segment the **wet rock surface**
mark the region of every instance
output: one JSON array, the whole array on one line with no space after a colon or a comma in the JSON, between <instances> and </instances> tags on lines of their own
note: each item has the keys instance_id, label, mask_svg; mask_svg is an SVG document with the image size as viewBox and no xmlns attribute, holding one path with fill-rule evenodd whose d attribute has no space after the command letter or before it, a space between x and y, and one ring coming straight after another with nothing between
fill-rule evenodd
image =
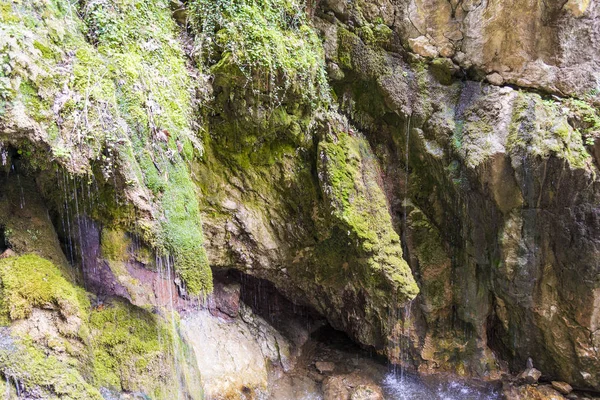
<instances>
[{"instance_id":1,"label":"wet rock surface","mask_svg":"<svg viewBox=\"0 0 600 400\"><path fill-rule=\"evenodd\" d=\"M516 398L585 398L600 390L600 287L599 274L600 224L599 3L592 0L549 2L327 0L285 7L275 1L222 9L207 1L132 2L14 2L1 4L0 157L0 261L36 254L56 266L72 286L88 289L89 313L103 316L97 337L115 329L111 317L125 319L124 308L146 321L179 310L206 374L206 389L216 396L226 393L287 398L295 393L332 398L380 398L381 366L356 349L349 350L316 337L324 325L346 332L350 338L392 362L424 375L445 373L491 381L505 378L504 395ZM10 329L29 336L62 364L81 345L54 339L75 334L76 322L61 319L70 302L53 291L49 301L34 290L25 312L13 305ZM78 384L103 378L117 388L109 395L137 397L139 387L154 387L138 380L133 357L104 377L92 376L93 365L72 373ZM432 384L422 397L460 396L461 391L494 398L450 378L447 385ZM391 375L388 389L398 397L409 386L421 389L420 381ZM37 383L26 390L41 398L52 393ZM155 363L144 370L163 377L155 354ZM7 382L12 368L9 356L2 365ZM253 45L276 42L275 50ZM536 361L519 377L529 357ZM267 36L248 40L246 31ZM568 385L591 392L569 393Z\"/></svg>"},{"instance_id":2,"label":"wet rock surface","mask_svg":"<svg viewBox=\"0 0 600 400\"><path fill-rule=\"evenodd\" d=\"M320 23L326 33L335 22L338 46L329 45L329 36L325 35L326 58L339 64L345 77L333 83L342 108L365 133L382 163L383 179L396 226L406 243L408 260L422 292L410 308L397 312L411 326L391 334L385 352L392 359L412 365L423 373L441 372L452 363L451 372L497 380L506 369L517 375L530 355L543 374L585 387L598 387L598 375L595 330L596 264L598 235L594 208L598 198L597 166L591 146L597 127L580 137L576 114L579 106L566 98L540 96L506 86L537 87L558 94L570 93L594 104L595 88L590 95L584 86L597 80L596 60L578 72L591 77L581 86L573 83L569 61L559 61L565 53L555 52L559 47L580 48L572 40L581 40L587 46L597 46L595 39L561 35L597 12L597 6L580 4L586 11L576 16L569 10L523 5L517 16L503 6L486 2L453 5L425 2L395 4L394 36L382 44L365 34L366 28L356 28L356 20L372 29L381 21L369 8L348 10L331 21L324 2ZM540 42L512 39L500 21L514 17L520 38L534 38L538 29L553 33ZM452 60L424 60L436 54L413 56L427 46L434 46L439 53L453 48ZM405 362L395 349L404 346L411 355ZM491 86L469 80L488 76ZM456 78L466 71L466 80L459 83ZM457 72L447 66L453 63L463 69ZM594 22L583 30L598 30ZM502 44L493 41L497 34L503 37ZM563 70L561 77L547 72ZM546 24L536 25L539 18L545 18Z\"/></svg>"},{"instance_id":3,"label":"wet rock surface","mask_svg":"<svg viewBox=\"0 0 600 400\"><path fill-rule=\"evenodd\" d=\"M531 385L515 386L505 385L503 389L503 394L507 399L522 400L528 399L537 400L561 400L566 399L550 385L530 386Z\"/></svg>"},{"instance_id":4,"label":"wet rock surface","mask_svg":"<svg viewBox=\"0 0 600 400\"><path fill-rule=\"evenodd\" d=\"M343 333L332 329L318 314L300 309L295 311L285 306L292 305L268 283L261 282L251 277L240 277L236 272L225 275L217 274L216 290L208 301L207 309L188 313L182 320L182 327L195 351L206 397L210 399L226 399L242 395L247 398L292 399L383 399L381 382L387 370L385 364L375 360L366 352L362 350ZM226 304L238 304L236 314L214 313L213 309ZM206 348L205 343L215 344Z\"/></svg>"},{"instance_id":5,"label":"wet rock surface","mask_svg":"<svg viewBox=\"0 0 600 400\"><path fill-rule=\"evenodd\" d=\"M551 384L553 388L559 392L564 395L566 395L570 394L573 390L573 389L568 383L564 382L556 381L552 381Z\"/></svg>"}]
</instances>

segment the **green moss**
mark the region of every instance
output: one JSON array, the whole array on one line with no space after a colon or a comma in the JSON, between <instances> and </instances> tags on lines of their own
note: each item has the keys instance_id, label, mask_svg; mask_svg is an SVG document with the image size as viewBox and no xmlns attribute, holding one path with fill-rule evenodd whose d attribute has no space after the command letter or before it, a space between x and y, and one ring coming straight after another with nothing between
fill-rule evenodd
<instances>
[{"instance_id":1,"label":"green moss","mask_svg":"<svg viewBox=\"0 0 600 400\"><path fill-rule=\"evenodd\" d=\"M18 257L12 257L0 260L0 279L2 286L2 294L1 305L2 313L12 320L27 318L34 307L41 308L51 308L59 310L64 317L74 316L85 317L85 308L86 304L85 295L64 278L59 269L50 262L36 255L26 255Z\"/></svg>"},{"instance_id":2,"label":"green moss","mask_svg":"<svg viewBox=\"0 0 600 400\"><path fill-rule=\"evenodd\" d=\"M117 0L106 3L91 2L81 5L81 19L72 11L73 5L64 0L56 0L39 6L29 3L11 2L10 9L34 21L27 30L19 23L8 23L5 32L15 38L9 56L17 55L19 68L12 68L1 84L8 86L0 91L4 104L13 99L12 85L21 82L16 98L25 105L26 112L48 132L40 145L48 155L46 146L50 147L52 159L62 164L68 173L95 175L100 182L102 205L93 214L105 224L136 232L161 253L175 255L175 270L190 282L189 292L194 294L211 291L211 277L202 246L203 238L199 213L191 214L192 228L186 220L187 240L200 244L192 245L182 240L181 229L169 217L181 222L183 209L177 205L186 202L191 213L198 209L197 198L187 195L195 190L183 158L201 152L201 146L192 131L194 82L189 75L184 54L177 37L177 27L172 18L168 0ZM143 209L141 214L126 202L139 199L132 204ZM65 73L64 65L72 66L72 74ZM110 187L124 181L125 187ZM56 199L59 206L68 200Z\"/></svg>"},{"instance_id":3,"label":"green moss","mask_svg":"<svg viewBox=\"0 0 600 400\"><path fill-rule=\"evenodd\" d=\"M318 147L319 166L322 189L331 209L330 213L334 218L330 223L339 228L338 232L345 233L347 242L355 248L358 272L367 283L371 282L371 286L390 289L404 299L412 299L418 293L418 289L407 264L402 258L400 240L393 228L385 196L378 182L380 178L375 167L369 143L357 133L351 134L339 129L323 138ZM329 267L339 268L342 264L338 263Z\"/></svg>"},{"instance_id":4,"label":"green moss","mask_svg":"<svg viewBox=\"0 0 600 400\"><path fill-rule=\"evenodd\" d=\"M131 244L131 239L126 234L126 233L120 230L113 230L106 228L102 231L101 243L102 253L103 257L109 260L120 261L125 261L130 258L128 251L129 247Z\"/></svg>"},{"instance_id":5,"label":"green moss","mask_svg":"<svg viewBox=\"0 0 600 400\"><path fill-rule=\"evenodd\" d=\"M338 27L338 62L341 67L349 70L353 69L352 55L353 49L358 43L361 39L353 33L342 27Z\"/></svg>"},{"instance_id":6,"label":"green moss","mask_svg":"<svg viewBox=\"0 0 600 400\"><path fill-rule=\"evenodd\" d=\"M56 59L57 54L53 51L51 47L50 47L46 44L40 41L36 40L35 42L34 40L34 47L39 50L42 54L43 57L54 60L55 59Z\"/></svg>"},{"instance_id":7,"label":"green moss","mask_svg":"<svg viewBox=\"0 0 600 400\"><path fill-rule=\"evenodd\" d=\"M91 8L86 18L91 30L90 34L97 43L100 52L113 59L119 70L123 71L121 84L117 92L120 111L130 126L138 126L136 136L132 138L134 153L141 168L145 184L154 194L165 218L158 228L155 245L161 250L173 255L175 259L175 268L186 284L190 294L209 293L212 289L212 278L203 246L203 237L197 199L187 168L178 150L176 142L189 143L194 140L190 128L191 112L189 90L193 85L186 70L183 54L180 48L172 45L175 27L166 2L140 1L135 7L127 2L117 2L115 9L108 9L99 5ZM158 43L152 51L144 47L144 38ZM154 135L159 135L166 142L161 145Z\"/></svg>"},{"instance_id":8,"label":"green moss","mask_svg":"<svg viewBox=\"0 0 600 400\"><path fill-rule=\"evenodd\" d=\"M316 107L329 99L322 46L317 34L310 25L306 14L304 0L236 0L232 1L192 0L189 5L192 25L200 42L199 48L208 49L203 56L204 60L209 66L214 57L222 58L219 54L228 56L227 60L237 66L253 87L267 90L274 96L280 96L289 90L296 93Z\"/></svg>"},{"instance_id":9,"label":"green moss","mask_svg":"<svg viewBox=\"0 0 600 400\"><path fill-rule=\"evenodd\" d=\"M435 58L431 63L429 69L432 74L438 81L444 85L449 85L453 83L453 69L456 68L451 60L446 58Z\"/></svg>"},{"instance_id":10,"label":"green moss","mask_svg":"<svg viewBox=\"0 0 600 400\"><path fill-rule=\"evenodd\" d=\"M543 101L539 95L519 93L514 105L513 114L506 146L511 152L518 151L523 151L537 157L547 158L552 155L565 159L572 168L591 169L591 157L586 149L581 132L570 125L564 110L556 102Z\"/></svg>"},{"instance_id":11,"label":"green moss","mask_svg":"<svg viewBox=\"0 0 600 400\"><path fill-rule=\"evenodd\" d=\"M574 121L574 127L579 130L585 137L586 141L592 141L600 136L600 111L585 101L573 99L569 99L565 103L569 108Z\"/></svg>"},{"instance_id":12,"label":"green moss","mask_svg":"<svg viewBox=\"0 0 600 400\"><path fill-rule=\"evenodd\" d=\"M91 342L93 349L93 360L95 380L98 385L110 387L117 390L140 391L162 398L160 391L166 387L177 386L177 382L173 382L174 365L172 363L171 351L173 342L172 332L159 317L139 308L130 305L123 301L115 301L93 311L90 318Z\"/></svg>"},{"instance_id":13,"label":"green moss","mask_svg":"<svg viewBox=\"0 0 600 400\"><path fill-rule=\"evenodd\" d=\"M356 30L358 35L364 43L373 46L378 46L382 47L386 46L389 42L392 36L393 32L387 25L383 24L379 24L375 25L371 24L365 24Z\"/></svg>"},{"instance_id":14,"label":"green moss","mask_svg":"<svg viewBox=\"0 0 600 400\"><path fill-rule=\"evenodd\" d=\"M378 80L387 75L394 73L386 60L387 54L386 50L381 46L385 44L379 42L380 38L370 26L365 26L357 30L358 35L339 25L337 31L338 46L337 59L338 64L342 69L351 71L362 78L357 82L364 85L364 80Z\"/></svg>"},{"instance_id":15,"label":"green moss","mask_svg":"<svg viewBox=\"0 0 600 400\"><path fill-rule=\"evenodd\" d=\"M18 22L18 17L13 11L12 7L11 2L4 0L0 3L0 21L7 23L13 22Z\"/></svg>"},{"instance_id":16,"label":"green moss","mask_svg":"<svg viewBox=\"0 0 600 400\"><path fill-rule=\"evenodd\" d=\"M164 192L163 205L167 218L163 225L167 236L166 240L175 258L177 271L185 282L189 293L194 294L209 293L212 289L212 277L206 253L203 244L203 239L197 195L190 180L188 172L183 165L171 171L170 176L172 182Z\"/></svg>"},{"instance_id":17,"label":"green moss","mask_svg":"<svg viewBox=\"0 0 600 400\"><path fill-rule=\"evenodd\" d=\"M53 355L48 356L45 352L35 347L30 343L24 342L15 342L8 346L3 346L0 350L0 369L4 376L10 377L15 381L19 382L21 389L31 393L37 393L47 398L54 398L78 400L103 400L98 390L85 381L76 367L67 365ZM3 343L11 339L3 338Z\"/></svg>"},{"instance_id":18,"label":"green moss","mask_svg":"<svg viewBox=\"0 0 600 400\"><path fill-rule=\"evenodd\" d=\"M22 97L23 102L33 119L39 122L43 121L47 119L50 108L49 104L44 101L38 94L38 90L31 81L23 81L20 86L20 93Z\"/></svg>"},{"instance_id":19,"label":"green moss","mask_svg":"<svg viewBox=\"0 0 600 400\"><path fill-rule=\"evenodd\" d=\"M171 326L159 315L134 306L122 300L115 300L91 309L88 294L63 278L58 268L48 261L34 255L25 255L0 260L1 303L0 308L6 323L18 318L27 318L34 307L54 311L60 314L61 321L56 322L57 334L51 328L39 326L47 331L43 339L34 341L20 331L19 338L11 336L10 328L0 329L0 339L3 345L0 351L0 372L18 382L22 388L33 393L45 393L50 398L79 399L101 399L97 387L110 387L117 391L140 392L145 393L156 399L165 399L187 392L191 398L200 398L201 390L198 386L199 378L193 367L195 362L190 355L190 351L175 332L176 320ZM75 335L71 329L61 328L62 319L78 328ZM55 352L55 347L67 350ZM31 323L24 320L21 327Z\"/></svg>"},{"instance_id":20,"label":"green moss","mask_svg":"<svg viewBox=\"0 0 600 400\"><path fill-rule=\"evenodd\" d=\"M102 399L98 391L83 376L85 357L79 362L69 357L71 353L81 357L80 351L71 349L70 341L80 342L87 337L88 330L86 325L90 304L87 294L64 278L59 269L50 262L35 255L25 255L0 260L0 270L1 296L0 311L6 324L12 320L28 318L34 308L54 310L60 315L60 319L78 329L75 333L69 328L57 328L63 337L52 337L52 328L47 331L47 344L42 347L20 332L18 339L10 336L9 330L5 328L0 333L4 344L0 350L0 370L4 376L10 377L19 384L21 388L32 393L45 394L51 398L82 399ZM66 346L67 352L59 357L55 356L52 350L55 346L61 347ZM49 327L40 326L35 328L43 331Z\"/></svg>"}]
</instances>

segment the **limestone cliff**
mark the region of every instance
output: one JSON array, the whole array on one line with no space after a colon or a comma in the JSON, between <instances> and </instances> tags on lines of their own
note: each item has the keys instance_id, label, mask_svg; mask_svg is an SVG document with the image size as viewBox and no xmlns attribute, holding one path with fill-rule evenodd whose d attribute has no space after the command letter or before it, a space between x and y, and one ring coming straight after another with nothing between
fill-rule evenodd
<instances>
[{"instance_id":1,"label":"limestone cliff","mask_svg":"<svg viewBox=\"0 0 600 400\"><path fill-rule=\"evenodd\" d=\"M600 111L600 5L595 1L534 2L530 1L280 0L185 1L109 0L72 2L68 0L1 1L0 6L0 161L4 170L0 183L0 248L8 258L0 262L6 349L25 352L36 363L40 350L53 349L52 363L73 370L73 359L83 356L83 369L67 372L94 397L102 387L118 392L154 392L161 399L176 390L191 392L192 372L173 371L169 366L183 354L147 340L147 329L171 322L173 309L191 312L213 288L212 272L233 269L269 281L294 304L309 306L361 344L422 373L448 372L488 379L522 369L530 356L547 377L600 391L600 213ZM0 354L0 372L29 391L66 397L52 376L26 380L28 365L14 365ZM77 349L73 353L32 337L14 344L15 335L43 320L48 332ZM46 292L44 284L24 290L11 277L30 270L60 281L61 290ZM147 367L147 376L135 377L139 354L159 354L173 352L165 372ZM128 342L105 333L126 314L123 309L132 309L136 335ZM170 348L187 346L178 329L166 329ZM172 374L179 375L179 388L168 386Z\"/></svg>"}]
</instances>

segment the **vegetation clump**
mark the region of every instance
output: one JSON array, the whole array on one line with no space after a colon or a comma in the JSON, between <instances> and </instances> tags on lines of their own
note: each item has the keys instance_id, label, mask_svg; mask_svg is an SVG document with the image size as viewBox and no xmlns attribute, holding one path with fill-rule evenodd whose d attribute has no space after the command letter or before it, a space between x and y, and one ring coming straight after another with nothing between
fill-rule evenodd
<instances>
[{"instance_id":1,"label":"vegetation clump","mask_svg":"<svg viewBox=\"0 0 600 400\"><path fill-rule=\"evenodd\" d=\"M512 118L507 141L507 148L511 151L525 151L532 155L547 158L552 154L567 161L572 168L581 168L591 170L591 157L585 147L584 139L580 130L573 128L569 123L567 114L568 108L561 108L558 103L551 100L542 100L538 94L523 94L519 93L515 101Z\"/></svg>"},{"instance_id":2,"label":"vegetation clump","mask_svg":"<svg viewBox=\"0 0 600 400\"><path fill-rule=\"evenodd\" d=\"M329 89L324 64L324 56L320 40L308 20L305 1L301 0L192 0L189 5L190 11L190 21L197 36L197 45L203 63L210 66L218 62L233 65L237 67L246 78L249 85L255 85L257 90L266 90L275 96L275 104L289 91L297 93L316 107L329 99Z\"/></svg>"},{"instance_id":3,"label":"vegetation clump","mask_svg":"<svg viewBox=\"0 0 600 400\"><path fill-rule=\"evenodd\" d=\"M87 382L77 369L62 362L54 355L49 356L42 350L31 345L33 344L13 342L11 338L3 337L4 342L10 342L10 347L0 349L0 369L4 376L8 378L7 384L14 382L19 386L19 392L35 394L32 398L64 399L81 400L102 400L103 398L98 389Z\"/></svg>"},{"instance_id":4,"label":"vegetation clump","mask_svg":"<svg viewBox=\"0 0 600 400\"><path fill-rule=\"evenodd\" d=\"M1 287L0 310L2 314L12 320L27 318L31 313L33 308L46 308L59 310L63 317L77 316L81 318L86 315L85 307L90 305L83 291L76 288L64 278L59 269L49 261L35 255L30 254L22 256L0 259L0 279Z\"/></svg>"},{"instance_id":5,"label":"vegetation clump","mask_svg":"<svg viewBox=\"0 0 600 400\"><path fill-rule=\"evenodd\" d=\"M1 303L0 308L6 328L0 329L0 371L5 377L9 377L28 393L48 392L59 398L82 399L101 399L97 388L106 387L116 391L143 392L157 399L168 398L191 386L199 386L193 381L198 379L188 367L185 353L175 354L174 348L185 348L180 338L162 316L134 306L123 300L113 300L91 307L88 293L65 279L58 268L49 261L35 255L28 254L21 256L14 256L0 260ZM34 309L45 309L48 327L35 319L27 321ZM36 332L42 332L41 339L30 337L27 328L22 327L30 327ZM175 367L176 358L185 367L179 372ZM15 320L20 320L20 330L15 334ZM177 373L182 373L185 383L181 383ZM54 347L50 343L61 344Z\"/></svg>"},{"instance_id":6,"label":"vegetation clump","mask_svg":"<svg viewBox=\"0 0 600 400\"><path fill-rule=\"evenodd\" d=\"M143 391L149 394L160 394L160 390L174 383L168 381L174 369L170 350L173 342L172 333L164 322L157 316L145 310L132 306L123 301L115 301L95 310L91 313L89 326L91 335L91 346L93 350L93 359L95 379L98 385L112 388L117 390L136 391Z\"/></svg>"},{"instance_id":7,"label":"vegetation clump","mask_svg":"<svg viewBox=\"0 0 600 400\"><path fill-rule=\"evenodd\" d=\"M373 157L368 142L351 128L349 132L337 125L318 145L319 171L322 188L334 218L332 222L341 232L347 232L348 241L356 243L358 254L357 259L365 264L361 269L366 282L373 282L375 287L390 287L403 300L410 300L417 295L418 289L407 263L403 260L400 239L393 227L385 196L378 182L380 178L373 162Z\"/></svg>"}]
</instances>

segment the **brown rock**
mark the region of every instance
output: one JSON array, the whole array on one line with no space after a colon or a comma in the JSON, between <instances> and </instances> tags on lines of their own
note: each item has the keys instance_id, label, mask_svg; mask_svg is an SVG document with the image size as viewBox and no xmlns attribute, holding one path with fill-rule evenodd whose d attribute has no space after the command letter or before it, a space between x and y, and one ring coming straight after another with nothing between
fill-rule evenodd
<instances>
[{"instance_id":1,"label":"brown rock","mask_svg":"<svg viewBox=\"0 0 600 400\"><path fill-rule=\"evenodd\" d=\"M518 380L524 382L528 384L532 384L537 383L542 374L541 371L538 370L534 368L528 368L522 372L518 377Z\"/></svg>"},{"instance_id":2,"label":"brown rock","mask_svg":"<svg viewBox=\"0 0 600 400\"><path fill-rule=\"evenodd\" d=\"M409 39L409 44L412 50L416 53L424 57L434 58L438 56L438 51L436 47L432 45L428 39L424 36L420 36L418 37Z\"/></svg>"},{"instance_id":3,"label":"brown rock","mask_svg":"<svg viewBox=\"0 0 600 400\"><path fill-rule=\"evenodd\" d=\"M379 387L371 385L360 385L353 390L350 397L351 400L382 400L384 399L382 391Z\"/></svg>"},{"instance_id":4,"label":"brown rock","mask_svg":"<svg viewBox=\"0 0 600 400\"><path fill-rule=\"evenodd\" d=\"M6 249L3 253L0 254L0 259L2 259L10 257L17 256L17 253L12 250L9 248L10 249Z\"/></svg>"},{"instance_id":5,"label":"brown rock","mask_svg":"<svg viewBox=\"0 0 600 400\"><path fill-rule=\"evenodd\" d=\"M490 74L485 78L491 83L491 84L499 86L503 84L504 83L504 79L499 73L495 72Z\"/></svg>"},{"instance_id":6,"label":"brown rock","mask_svg":"<svg viewBox=\"0 0 600 400\"><path fill-rule=\"evenodd\" d=\"M316 369L321 373L330 373L334 371L335 369L335 364L331 362L327 362L319 361L315 363L315 365Z\"/></svg>"},{"instance_id":7,"label":"brown rock","mask_svg":"<svg viewBox=\"0 0 600 400\"><path fill-rule=\"evenodd\" d=\"M439 52L442 57L444 57L449 58L453 56L455 52L454 48L451 43L446 43L440 48Z\"/></svg>"},{"instance_id":8,"label":"brown rock","mask_svg":"<svg viewBox=\"0 0 600 400\"><path fill-rule=\"evenodd\" d=\"M553 388L557 390L559 392L564 395L568 395L574 389L568 383L560 381L552 381L551 383Z\"/></svg>"},{"instance_id":9,"label":"brown rock","mask_svg":"<svg viewBox=\"0 0 600 400\"><path fill-rule=\"evenodd\" d=\"M222 317L226 319L236 318L239 312L240 304L240 285L236 283L232 284L226 284L219 282L215 282L215 284L213 292L209 299L209 309L211 314Z\"/></svg>"},{"instance_id":10,"label":"brown rock","mask_svg":"<svg viewBox=\"0 0 600 400\"><path fill-rule=\"evenodd\" d=\"M506 399L515 400L564 400L565 398L558 392L549 385L537 386L528 385L518 386L514 386L505 384L503 388L503 394Z\"/></svg>"},{"instance_id":11,"label":"brown rock","mask_svg":"<svg viewBox=\"0 0 600 400\"><path fill-rule=\"evenodd\" d=\"M590 0L569 0L564 6L563 8L568 11L574 16L577 18L581 17L586 11L588 8L590 4Z\"/></svg>"},{"instance_id":12,"label":"brown rock","mask_svg":"<svg viewBox=\"0 0 600 400\"><path fill-rule=\"evenodd\" d=\"M329 377L323 382L323 390L324 400L345 400L349 399L350 394L344 382L344 376L335 376Z\"/></svg>"}]
</instances>

